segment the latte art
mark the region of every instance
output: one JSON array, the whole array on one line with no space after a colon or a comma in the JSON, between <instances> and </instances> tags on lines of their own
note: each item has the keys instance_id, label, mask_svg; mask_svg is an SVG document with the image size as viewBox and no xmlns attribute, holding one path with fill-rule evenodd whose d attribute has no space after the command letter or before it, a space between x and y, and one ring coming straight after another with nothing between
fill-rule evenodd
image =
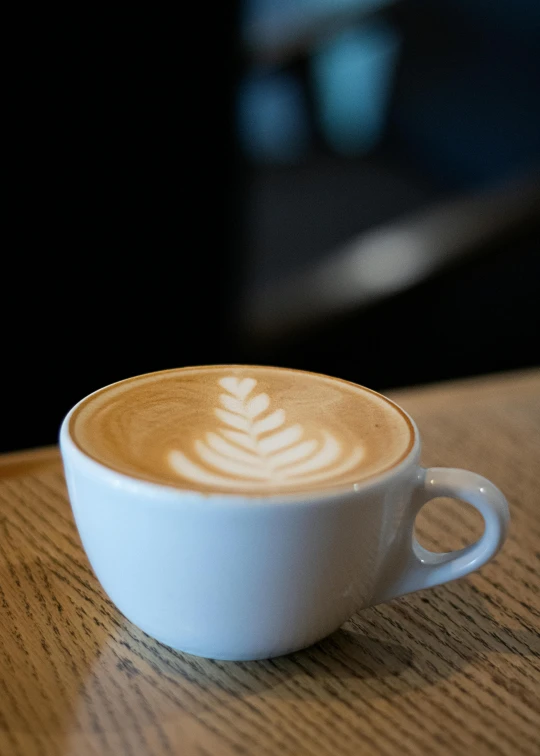
<instances>
[{"instance_id":1,"label":"latte art","mask_svg":"<svg viewBox=\"0 0 540 756\"><path fill-rule=\"evenodd\" d=\"M257 384L255 378L227 376L219 380L219 384L227 393L220 395L221 408L215 408L214 413L223 426L207 432L204 440L196 440L194 447L194 460L178 450L170 451L168 457L171 466L180 476L197 484L219 486L225 489L245 489L285 488L293 484L311 485L330 481L355 467L365 455L360 444L345 456L340 442L330 433L322 428L322 440L307 437L302 424L286 425L286 414L282 408L272 410L270 397L265 393L252 394Z\"/></svg>"},{"instance_id":2,"label":"latte art","mask_svg":"<svg viewBox=\"0 0 540 756\"><path fill-rule=\"evenodd\" d=\"M347 487L390 469L404 459L412 447L414 434L410 421L400 409L379 394L339 379L295 370L257 366L206 366L165 371L134 377L102 389L79 403L70 417L69 430L72 440L87 456L119 473L156 483L209 494L216 493L264 496Z\"/></svg>"}]
</instances>

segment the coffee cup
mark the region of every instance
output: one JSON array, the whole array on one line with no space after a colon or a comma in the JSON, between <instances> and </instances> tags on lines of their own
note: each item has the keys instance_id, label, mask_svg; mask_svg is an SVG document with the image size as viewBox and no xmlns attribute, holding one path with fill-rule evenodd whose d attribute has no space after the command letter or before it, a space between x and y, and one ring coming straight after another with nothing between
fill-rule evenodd
<instances>
[{"instance_id":1,"label":"coffee cup","mask_svg":"<svg viewBox=\"0 0 540 756\"><path fill-rule=\"evenodd\" d=\"M423 469L420 465L420 437L414 421L398 405L374 391L336 378L297 370L262 366L220 365L174 369L138 376L105 387L84 398L66 415L59 435L71 506L85 551L102 587L125 617L158 641L184 652L217 659L249 660L273 657L304 648L334 632L357 610L468 575L493 558L505 540L509 519L506 497L489 481L473 472L448 468ZM463 499L480 512L486 525L483 535L469 547L443 554L432 553L421 546L414 536L415 518L426 501L442 496Z\"/></svg>"}]
</instances>

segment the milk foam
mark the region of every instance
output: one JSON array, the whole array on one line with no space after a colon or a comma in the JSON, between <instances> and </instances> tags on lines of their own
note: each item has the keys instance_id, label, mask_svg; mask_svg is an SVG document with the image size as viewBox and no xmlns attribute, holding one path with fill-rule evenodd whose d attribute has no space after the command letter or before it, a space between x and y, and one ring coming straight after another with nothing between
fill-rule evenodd
<instances>
[{"instance_id":1,"label":"milk foam","mask_svg":"<svg viewBox=\"0 0 540 756\"><path fill-rule=\"evenodd\" d=\"M86 454L117 471L154 482L202 491L262 495L315 490L350 485L382 472L399 463L411 448L413 435L409 420L396 406L376 393L341 380L301 371L253 366L211 366L166 371L133 378L105 388L83 401L73 414L69 428L73 439Z\"/></svg>"}]
</instances>

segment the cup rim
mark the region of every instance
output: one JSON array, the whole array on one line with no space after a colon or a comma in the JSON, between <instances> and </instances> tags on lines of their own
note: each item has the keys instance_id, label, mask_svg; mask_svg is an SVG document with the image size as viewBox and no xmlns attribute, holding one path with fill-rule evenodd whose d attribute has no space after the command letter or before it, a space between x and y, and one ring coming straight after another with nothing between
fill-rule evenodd
<instances>
[{"instance_id":1,"label":"cup rim","mask_svg":"<svg viewBox=\"0 0 540 756\"><path fill-rule=\"evenodd\" d=\"M233 502L288 503L292 502L322 500L340 496L357 494L379 486L397 476L419 457L421 444L418 428L412 417L398 404L383 394L365 386L340 378L317 372L269 365L225 363L221 364L197 365L176 368L170 368L136 375L105 385L85 396L72 407L64 418L60 427L59 442L64 464L67 456L75 456L79 464L86 468L89 473L102 478L118 488L141 491L148 495L175 499L189 497L205 500ZM81 448L72 436L70 430L71 419L79 407L93 396L120 384L129 382L143 377L175 372L225 368L261 368L303 374L332 380L373 394L392 406L404 417L411 431L411 439L407 449L397 463L386 470L355 483L341 484L302 491L289 492L253 493L214 491L201 491L193 488L153 481L123 472L96 459Z\"/></svg>"}]
</instances>

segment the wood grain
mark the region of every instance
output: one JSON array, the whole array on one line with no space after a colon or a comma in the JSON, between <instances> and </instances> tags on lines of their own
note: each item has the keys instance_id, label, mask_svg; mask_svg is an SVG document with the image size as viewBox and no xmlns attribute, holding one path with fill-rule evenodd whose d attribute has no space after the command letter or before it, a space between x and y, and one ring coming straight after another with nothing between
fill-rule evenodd
<instances>
[{"instance_id":1,"label":"wood grain","mask_svg":"<svg viewBox=\"0 0 540 756\"><path fill-rule=\"evenodd\" d=\"M82 550L70 510L56 451L46 450L22 459L4 458L0 476L0 753L7 756L190 755L369 756L419 755L536 756L540 750L540 510L538 473L540 466L540 370L521 375L499 377L395 393L395 398L415 417L424 438L424 463L471 468L493 480L508 495L513 517L510 539L496 560L471 577L361 612L331 637L310 649L271 661L240 663L208 661L173 651L157 643L129 623L102 593ZM480 532L479 517L468 507L444 500L426 506L418 520L419 536L433 549L463 545Z\"/></svg>"},{"instance_id":2,"label":"wood grain","mask_svg":"<svg viewBox=\"0 0 540 756\"><path fill-rule=\"evenodd\" d=\"M52 470L53 468L59 471L62 469L60 453L58 447L54 446L50 446L42 448L4 454L0 455L0 480L9 477L15 477L37 472L40 470Z\"/></svg>"}]
</instances>

